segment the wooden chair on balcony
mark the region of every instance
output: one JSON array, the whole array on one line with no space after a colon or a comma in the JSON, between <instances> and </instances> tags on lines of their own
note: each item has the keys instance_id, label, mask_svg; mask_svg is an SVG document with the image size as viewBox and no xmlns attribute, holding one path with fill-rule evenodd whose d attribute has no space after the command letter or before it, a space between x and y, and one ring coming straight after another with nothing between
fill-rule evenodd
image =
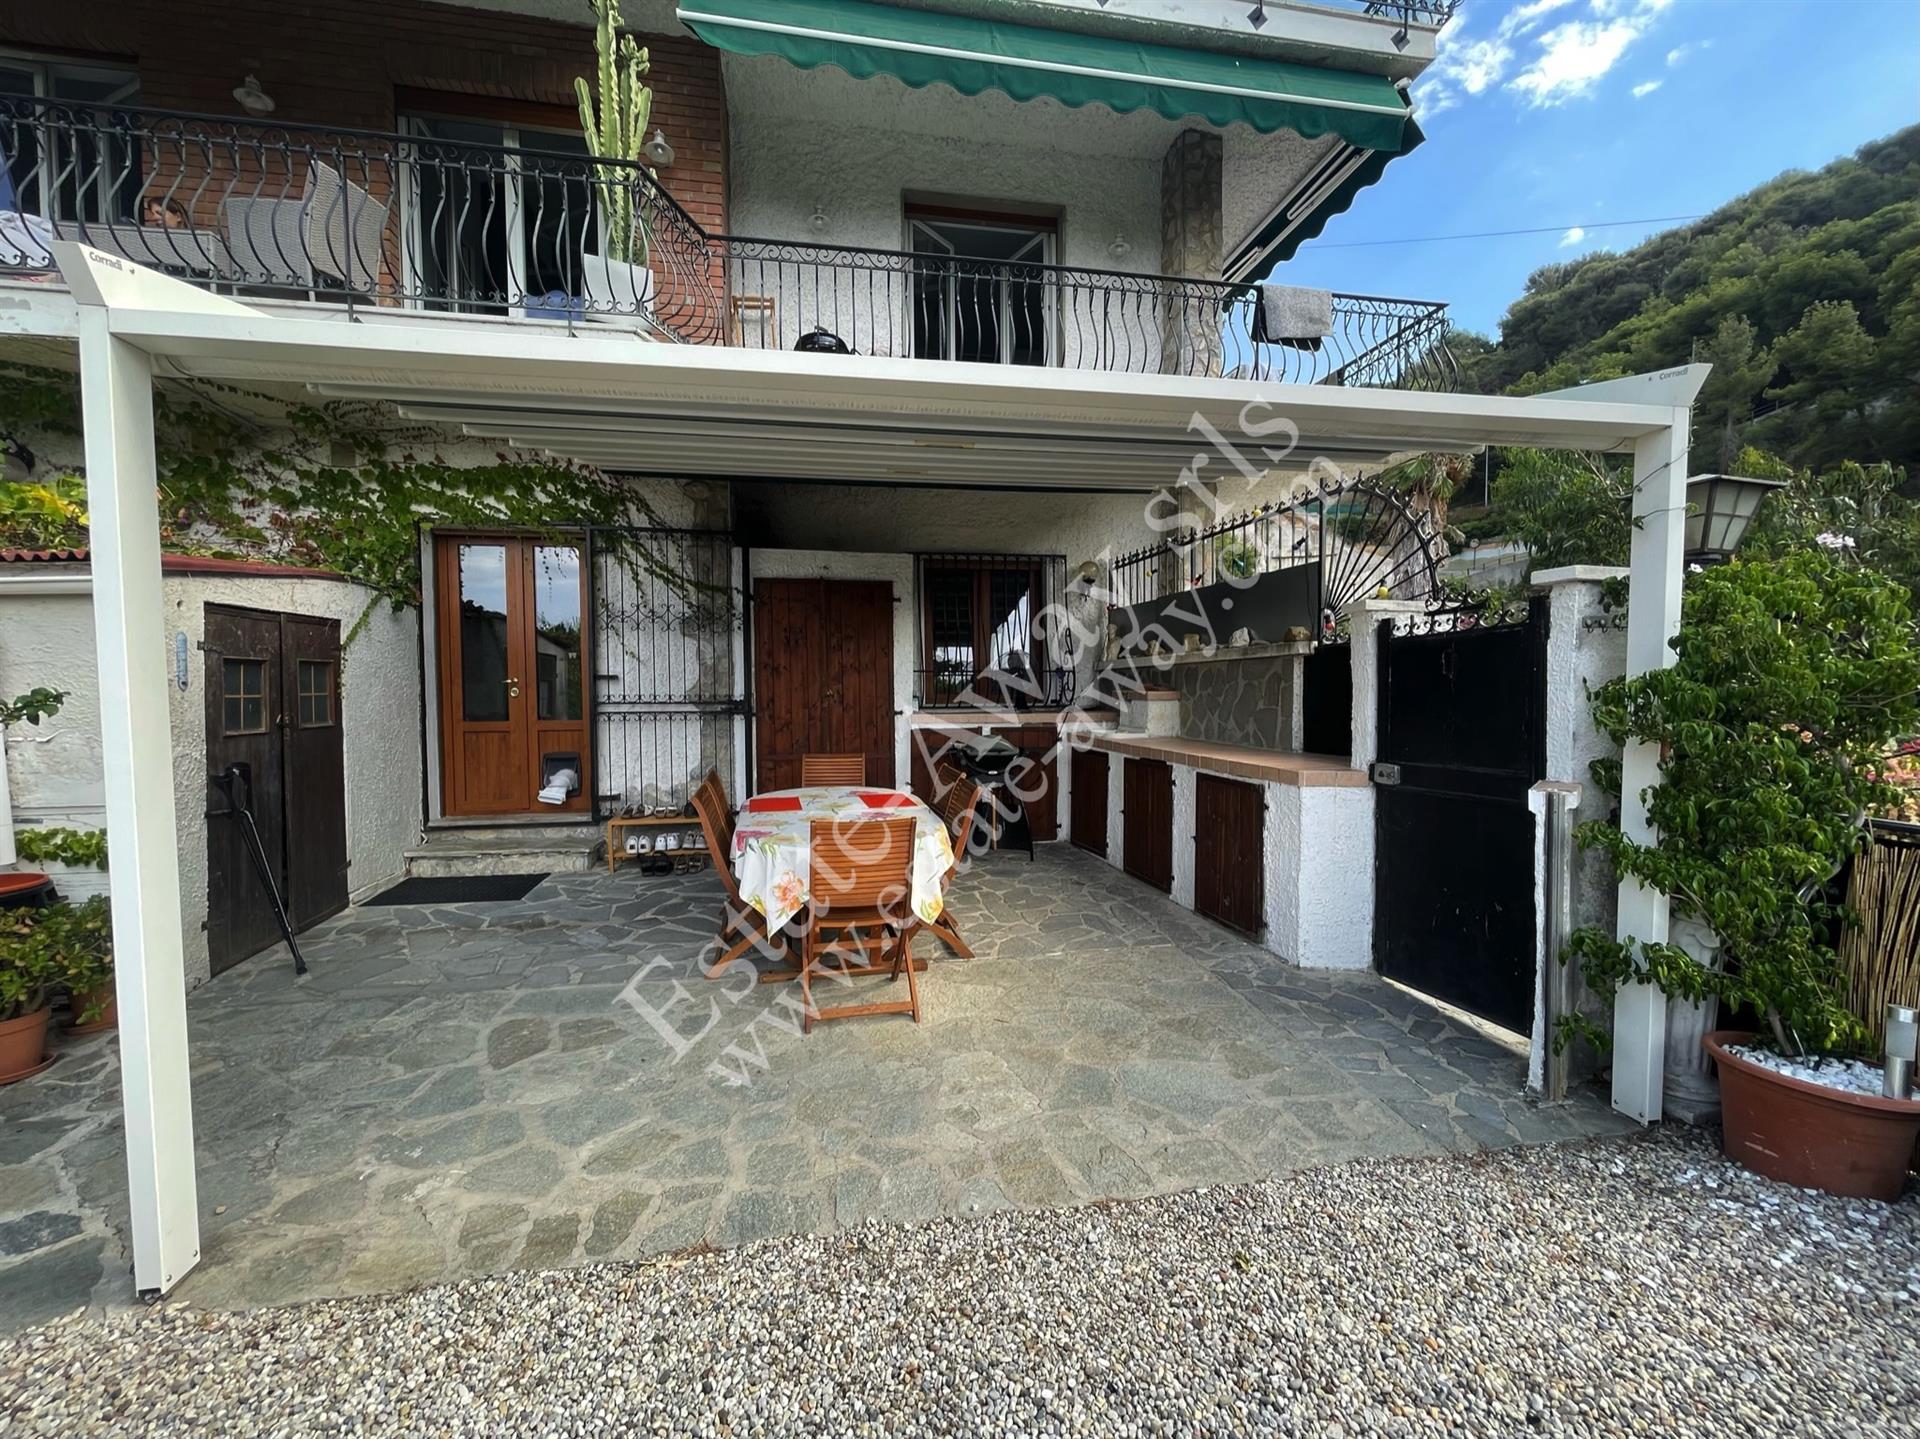
<instances>
[{"instance_id":1,"label":"wooden chair on balcony","mask_svg":"<svg viewBox=\"0 0 1920 1439\"><path fill-rule=\"evenodd\" d=\"M817 820L811 825L809 911L803 938L800 971L805 1031L819 1021L903 1012L920 1022L921 1006L910 941L916 924L911 908L911 875L917 821L910 816L894 820L839 821ZM829 977L839 982L880 973L907 980L907 999L816 1007L811 989L816 978Z\"/></svg>"},{"instance_id":2,"label":"wooden chair on balcony","mask_svg":"<svg viewBox=\"0 0 1920 1439\"><path fill-rule=\"evenodd\" d=\"M725 893L722 922L717 941L724 953L704 970L707 978L715 978L754 947L765 953L791 959L791 945L783 933L771 931L766 917L743 900L733 871L731 847L733 826L715 775L695 789L692 801ZM787 970L783 977L789 977L797 971Z\"/></svg>"},{"instance_id":3,"label":"wooden chair on balcony","mask_svg":"<svg viewBox=\"0 0 1920 1439\"><path fill-rule=\"evenodd\" d=\"M828 755L804 755L801 764L801 786L863 785L867 782L865 756L861 754L832 754Z\"/></svg>"}]
</instances>

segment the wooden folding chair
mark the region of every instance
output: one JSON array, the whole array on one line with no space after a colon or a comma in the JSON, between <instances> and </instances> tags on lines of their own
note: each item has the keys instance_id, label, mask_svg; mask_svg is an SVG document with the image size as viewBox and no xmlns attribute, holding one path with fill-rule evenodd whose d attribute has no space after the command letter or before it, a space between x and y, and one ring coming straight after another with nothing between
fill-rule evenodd
<instances>
[{"instance_id":1,"label":"wooden folding chair","mask_svg":"<svg viewBox=\"0 0 1920 1439\"><path fill-rule=\"evenodd\" d=\"M801 782L803 786L848 785L861 785L867 783L865 756L861 754L834 754L830 755L804 755L801 764Z\"/></svg>"},{"instance_id":2,"label":"wooden folding chair","mask_svg":"<svg viewBox=\"0 0 1920 1439\"><path fill-rule=\"evenodd\" d=\"M916 820L910 816L896 820L815 820L811 826L810 847L809 916L803 938L800 976L805 1030L810 1032L816 1021L907 1012L918 1024L921 1014L917 975L911 952L911 880ZM817 1008L812 997L814 977L828 975L840 980L882 972L896 982L904 972L908 987L908 999ZM860 963L828 963L831 958L857 954ZM875 944L880 948L879 960L872 959Z\"/></svg>"},{"instance_id":3,"label":"wooden folding chair","mask_svg":"<svg viewBox=\"0 0 1920 1439\"><path fill-rule=\"evenodd\" d=\"M736 824L736 814L726 795L723 782L716 768L710 768L700 787L711 794L715 811L724 830L723 836L726 846L726 856L730 861Z\"/></svg>"},{"instance_id":4,"label":"wooden folding chair","mask_svg":"<svg viewBox=\"0 0 1920 1439\"><path fill-rule=\"evenodd\" d=\"M973 952L960 935L951 905L946 902L946 895L953 879L969 860L969 851L982 791L978 784L956 774L942 794L939 812L948 829L956 864L941 879L942 909L938 918L930 922L915 919L912 929L929 931L960 958L974 958Z\"/></svg>"},{"instance_id":5,"label":"wooden folding chair","mask_svg":"<svg viewBox=\"0 0 1920 1439\"><path fill-rule=\"evenodd\" d=\"M726 947L734 934L740 936L705 972L708 979L717 977L750 949L760 945L769 953L790 956L791 947L784 934L770 929L766 917L743 900L733 871L732 840L733 827L717 785L709 781L696 788L692 801L725 891L723 919L717 942Z\"/></svg>"}]
</instances>

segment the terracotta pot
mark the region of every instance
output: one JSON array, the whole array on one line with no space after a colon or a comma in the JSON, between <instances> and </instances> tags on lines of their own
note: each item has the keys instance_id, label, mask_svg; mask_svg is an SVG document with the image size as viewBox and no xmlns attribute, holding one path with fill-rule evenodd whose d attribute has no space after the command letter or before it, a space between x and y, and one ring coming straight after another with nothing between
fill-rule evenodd
<instances>
[{"instance_id":1,"label":"terracotta pot","mask_svg":"<svg viewBox=\"0 0 1920 1439\"><path fill-rule=\"evenodd\" d=\"M1723 1115L1723 1151L1727 1157L1764 1176L1842 1196L1894 1201L1902 1194L1920 1130L1920 1101L1855 1095L1794 1078L1729 1052L1728 1045L1745 1045L1753 1036L1742 1031L1715 1031L1701 1041L1718 1068Z\"/></svg>"},{"instance_id":2,"label":"terracotta pot","mask_svg":"<svg viewBox=\"0 0 1920 1439\"><path fill-rule=\"evenodd\" d=\"M51 1009L44 1007L14 1019L0 1022L0 1086L25 1077L43 1067L47 1056L46 1037Z\"/></svg>"},{"instance_id":3,"label":"terracotta pot","mask_svg":"<svg viewBox=\"0 0 1920 1439\"><path fill-rule=\"evenodd\" d=\"M117 1027L117 996L113 983L103 986L105 1005L97 1019L88 1023L71 1022L64 1028L68 1035L82 1036L104 1032ZM74 994L70 1001L72 1015L77 1016L87 1011L91 1002L101 995L97 992L92 994Z\"/></svg>"}]
</instances>

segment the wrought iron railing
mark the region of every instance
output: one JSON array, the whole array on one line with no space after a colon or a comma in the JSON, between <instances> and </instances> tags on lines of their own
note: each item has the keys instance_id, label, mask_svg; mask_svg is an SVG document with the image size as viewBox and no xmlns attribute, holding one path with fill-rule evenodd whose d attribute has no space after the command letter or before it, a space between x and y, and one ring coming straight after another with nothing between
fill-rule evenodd
<instances>
[{"instance_id":1,"label":"wrought iron railing","mask_svg":"<svg viewBox=\"0 0 1920 1439\"><path fill-rule=\"evenodd\" d=\"M1451 389L1456 379L1443 304L1338 293L1323 331L1277 339L1262 322L1260 287L1207 280L710 234L679 206L645 167L556 150L488 145L422 131L410 134L299 126L16 97L0 99L0 273L49 270L52 239L75 239L165 273L244 297L284 297L511 317L643 325L686 343L789 349L822 329L859 354L1376 387ZM645 264L613 259L602 219L610 188L631 199Z\"/></svg>"},{"instance_id":2,"label":"wrought iron railing","mask_svg":"<svg viewBox=\"0 0 1920 1439\"><path fill-rule=\"evenodd\" d=\"M162 111L1 97L0 271L46 271L53 239L71 239L189 281L235 293L509 316L630 322L698 343L719 338L716 280L706 235L642 166L541 149L483 145L436 136L261 123ZM610 189L630 195L646 264L616 260L601 221Z\"/></svg>"},{"instance_id":3,"label":"wrought iron railing","mask_svg":"<svg viewBox=\"0 0 1920 1439\"><path fill-rule=\"evenodd\" d=\"M903 358L965 360L1155 374L1220 375L1267 381L1449 390L1458 376L1447 343L1446 307L1438 303L1335 294L1327 333L1275 342L1264 337L1258 286L1160 275L728 236L714 239L724 262L729 311L729 344L787 350L823 330L857 353Z\"/></svg>"}]
</instances>

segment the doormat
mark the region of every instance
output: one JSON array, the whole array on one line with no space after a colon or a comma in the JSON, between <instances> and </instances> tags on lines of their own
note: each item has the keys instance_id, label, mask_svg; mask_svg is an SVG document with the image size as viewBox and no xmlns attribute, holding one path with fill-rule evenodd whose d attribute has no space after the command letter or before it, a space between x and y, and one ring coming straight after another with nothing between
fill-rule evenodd
<instances>
[{"instance_id":1,"label":"doormat","mask_svg":"<svg viewBox=\"0 0 1920 1439\"><path fill-rule=\"evenodd\" d=\"M548 876L544 873L476 876L412 877L363 902L368 906L456 904L491 902L510 902L522 899Z\"/></svg>"}]
</instances>

